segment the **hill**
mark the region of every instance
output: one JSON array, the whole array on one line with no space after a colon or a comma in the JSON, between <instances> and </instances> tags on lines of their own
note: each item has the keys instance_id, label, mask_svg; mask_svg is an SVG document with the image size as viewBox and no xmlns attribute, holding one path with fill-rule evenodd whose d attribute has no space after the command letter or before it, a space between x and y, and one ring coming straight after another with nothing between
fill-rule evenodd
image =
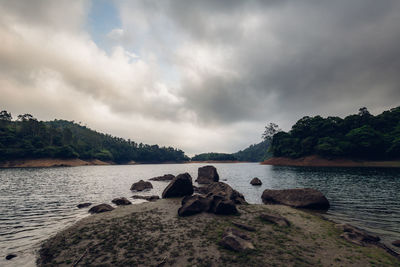
<instances>
[{"instance_id":1,"label":"hill","mask_svg":"<svg viewBox=\"0 0 400 267\"><path fill-rule=\"evenodd\" d=\"M10 160L29 159L51 158L74 159L74 158L86 160L98 159L104 161L112 161L118 163L124 163L132 161L139 162L165 162L170 161L177 162L186 161L189 159L182 150L177 149L170 147L160 147L157 145L150 145L139 143L132 141L97 132L86 127L73 122L74 121L58 120L45 122L39 121L29 114L19 115L17 121L13 121L10 113L3 111L0 114L0 161Z\"/></svg>"},{"instance_id":2,"label":"hill","mask_svg":"<svg viewBox=\"0 0 400 267\"><path fill-rule=\"evenodd\" d=\"M238 161L259 162L263 161L271 157L273 155L269 152L269 148L270 142L268 139L257 144L250 145L250 146L244 149L232 154Z\"/></svg>"}]
</instances>

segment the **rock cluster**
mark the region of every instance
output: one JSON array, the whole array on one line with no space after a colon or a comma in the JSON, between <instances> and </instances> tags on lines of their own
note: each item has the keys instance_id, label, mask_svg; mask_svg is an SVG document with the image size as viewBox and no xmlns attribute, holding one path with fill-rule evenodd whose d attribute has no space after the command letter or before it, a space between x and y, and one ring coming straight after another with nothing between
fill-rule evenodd
<instances>
[{"instance_id":1,"label":"rock cluster","mask_svg":"<svg viewBox=\"0 0 400 267\"><path fill-rule=\"evenodd\" d=\"M266 204L281 204L290 206L295 208L299 208L319 210L327 210L330 206L329 202L325 196L319 191L315 189L309 188L302 188L298 189L293 189L275 190L267 189L263 192L262 197L262 201Z\"/></svg>"},{"instance_id":2,"label":"rock cluster","mask_svg":"<svg viewBox=\"0 0 400 267\"><path fill-rule=\"evenodd\" d=\"M135 191L142 191L148 189L152 189L153 187L151 183L146 181L140 180L139 182L133 183L130 189L130 190Z\"/></svg>"}]
</instances>

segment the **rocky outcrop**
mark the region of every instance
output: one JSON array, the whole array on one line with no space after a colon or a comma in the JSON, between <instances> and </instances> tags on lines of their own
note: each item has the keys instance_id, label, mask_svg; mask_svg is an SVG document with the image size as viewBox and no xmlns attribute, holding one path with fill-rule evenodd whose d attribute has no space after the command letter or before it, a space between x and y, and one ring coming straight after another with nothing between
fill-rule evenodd
<instances>
[{"instance_id":1,"label":"rocky outcrop","mask_svg":"<svg viewBox=\"0 0 400 267\"><path fill-rule=\"evenodd\" d=\"M208 166L204 166L199 168L198 171L198 177L196 181L199 184L208 184L219 181L219 176L217 171L215 167L210 165Z\"/></svg>"},{"instance_id":2,"label":"rocky outcrop","mask_svg":"<svg viewBox=\"0 0 400 267\"><path fill-rule=\"evenodd\" d=\"M115 209L111 206L107 204L100 204L95 206L93 206L90 210L89 208L89 213L101 213L111 211Z\"/></svg>"},{"instance_id":3,"label":"rocky outcrop","mask_svg":"<svg viewBox=\"0 0 400 267\"><path fill-rule=\"evenodd\" d=\"M153 187L151 183L146 181L140 180L139 182L133 183L130 189L130 190L135 191L142 191L148 189L152 189Z\"/></svg>"},{"instance_id":4,"label":"rocky outcrop","mask_svg":"<svg viewBox=\"0 0 400 267\"><path fill-rule=\"evenodd\" d=\"M268 214L264 213L259 216L259 218L263 221L274 224L279 226L283 226L288 227L290 226L290 222L285 218L281 216L277 215Z\"/></svg>"},{"instance_id":5,"label":"rocky outcrop","mask_svg":"<svg viewBox=\"0 0 400 267\"><path fill-rule=\"evenodd\" d=\"M119 198L116 198L112 200L112 203L116 204L117 206L122 205L128 205L132 204L127 198L123 197Z\"/></svg>"},{"instance_id":6,"label":"rocky outcrop","mask_svg":"<svg viewBox=\"0 0 400 267\"><path fill-rule=\"evenodd\" d=\"M256 177L252 179L250 183L251 185L255 185L258 186L262 185L262 183L260 179Z\"/></svg>"},{"instance_id":7,"label":"rocky outcrop","mask_svg":"<svg viewBox=\"0 0 400 267\"><path fill-rule=\"evenodd\" d=\"M380 238L376 236L371 235L360 229L356 227L349 224L340 224L336 225L337 228L342 230L344 232L340 236L346 240L353 243L363 246L364 246L369 243L370 244L375 244L380 241Z\"/></svg>"},{"instance_id":8,"label":"rocky outcrop","mask_svg":"<svg viewBox=\"0 0 400 267\"><path fill-rule=\"evenodd\" d=\"M191 175L187 173L182 173L184 174L180 174L174 178L164 190L162 194L162 198L182 197L183 196L192 195L193 193L193 187Z\"/></svg>"},{"instance_id":9,"label":"rocky outcrop","mask_svg":"<svg viewBox=\"0 0 400 267\"><path fill-rule=\"evenodd\" d=\"M292 207L299 208L319 210L327 210L330 206L329 202L325 196L319 191L314 189L308 188L303 188L299 189L295 189L273 190L267 189L263 192L262 197L262 201L266 204L280 204L287 205Z\"/></svg>"},{"instance_id":10,"label":"rocky outcrop","mask_svg":"<svg viewBox=\"0 0 400 267\"><path fill-rule=\"evenodd\" d=\"M88 202L86 203L82 203L77 205L77 208L81 209L84 208L88 207L92 205L93 204Z\"/></svg>"},{"instance_id":11,"label":"rocky outcrop","mask_svg":"<svg viewBox=\"0 0 400 267\"><path fill-rule=\"evenodd\" d=\"M178 210L178 215L181 216L188 216L207 211L209 210L211 202L211 199L209 199L203 196L199 195L194 195L192 196L188 196L182 199L182 205Z\"/></svg>"},{"instance_id":12,"label":"rocky outcrop","mask_svg":"<svg viewBox=\"0 0 400 267\"><path fill-rule=\"evenodd\" d=\"M228 228L224 233L221 240L219 244L225 248L236 252L241 252L255 249L253 244L252 243L250 238L245 234L233 228Z\"/></svg>"},{"instance_id":13,"label":"rocky outcrop","mask_svg":"<svg viewBox=\"0 0 400 267\"><path fill-rule=\"evenodd\" d=\"M133 195L132 198L135 199L141 199L149 201L155 201L161 198L157 195L145 196L137 195Z\"/></svg>"},{"instance_id":14,"label":"rocky outcrop","mask_svg":"<svg viewBox=\"0 0 400 267\"><path fill-rule=\"evenodd\" d=\"M155 181L170 181L174 179L175 177L174 175L170 174L164 174L166 175L151 178L148 180Z\"/></svg>"},{"instance_id":15,"label":"rocky outcrop","mask_svg":"<svg viewBox=\"0 0 400 267\"><path fill-rule=\"evenodd\" d=\"M395 240L397 241L393 241L392 244L393 246L400 247L400 240Z\"/></svg>"},{"instance_id":16,"label":"rocky outcrop","mask_svg":"<svg viewBox=\"0 0 400 267\"><path fill-rule=\"evenodd\" d=\"M228 184L221 182L216 182L207 186L205 190L209 196L214 195L222 196L223 197L228 200L232 200L235 204L247 204L243 195L237 191L233 189Z\"/></svg>"}]
</instances>

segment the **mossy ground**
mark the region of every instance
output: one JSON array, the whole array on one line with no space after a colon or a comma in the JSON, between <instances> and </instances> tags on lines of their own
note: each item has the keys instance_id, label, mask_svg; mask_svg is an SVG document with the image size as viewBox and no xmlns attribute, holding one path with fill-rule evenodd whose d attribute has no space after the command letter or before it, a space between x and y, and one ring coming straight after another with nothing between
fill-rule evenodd
<instances>
[{"instance_id":1,"label":"mossy ground","mask_svg":"<svg viewBox=\"0 0 400 267\"><path fill-rule=\"evenodd\" d=\"M110 212L91 216L51 238L43 244L38 261L39 266L70 266L80 259L79 266L400 266L400 261L375 246L362 247L348 242L340 238L341 231L336 229L333 223L311 214L284 206L258 205L245 205L239 206L240 215L232 216L222 216L204 213L188 217L177 217L180 199L169 199L150 203L122 207ZM242 253L232 252L217 245L227 227L233 227L232 221L239 222L255 227L255 232L243 231L252 238L256 250ZM266 223L259 219L259 215L264 212L274 213L286 217L291 223L291 227L281 227Z\"/></svg>"}]
</instances>

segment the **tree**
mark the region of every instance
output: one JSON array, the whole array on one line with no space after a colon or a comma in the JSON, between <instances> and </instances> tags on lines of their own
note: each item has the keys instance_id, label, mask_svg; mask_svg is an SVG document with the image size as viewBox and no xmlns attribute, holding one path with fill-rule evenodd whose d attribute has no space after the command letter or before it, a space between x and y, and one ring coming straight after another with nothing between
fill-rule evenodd
<instances>
[{"instance_id":1,"label":"tree","mask_svg":"<svg viewBox=\"0 0 400 267\"><path fill-rule=\"evenodd\" d=\"M365 107L361 107L359 110L358 115L361 116L371 115L367 108Z\"/></svg>"},{"instance_id":2,"label":"tree","mask_svg":"<svg viewBox=\"0 0 400 267\"><path fill-rule=\"evenodd\" d=\"M262 135L262 139L267 140L272 140L272 137L277 133L281 131L281 130L277 124L273 123L269 123L265 128L264 133Z\"/></svg>"},{"instance_id":3,"label":"tree","mask_svg":"<svg viewBox=\"0 0 400 267\"><path fill-rule=\"evenodd\" d=\"M37 121L36 117L35 119L31 114L25 114L21 115L18 115L18 120L21 121Z\"/></svg>"},{"instance_id":4,"label":"tree","mask_svg":"<svg viewBox=\"0 0 400 267\"><path fill-rule=\"evenodd\" d=\"M0 120L3 121L11 121L12 119L11 113L9 113L5 110L4 110L0 112Z\"/></svg>"}]
</instances>

